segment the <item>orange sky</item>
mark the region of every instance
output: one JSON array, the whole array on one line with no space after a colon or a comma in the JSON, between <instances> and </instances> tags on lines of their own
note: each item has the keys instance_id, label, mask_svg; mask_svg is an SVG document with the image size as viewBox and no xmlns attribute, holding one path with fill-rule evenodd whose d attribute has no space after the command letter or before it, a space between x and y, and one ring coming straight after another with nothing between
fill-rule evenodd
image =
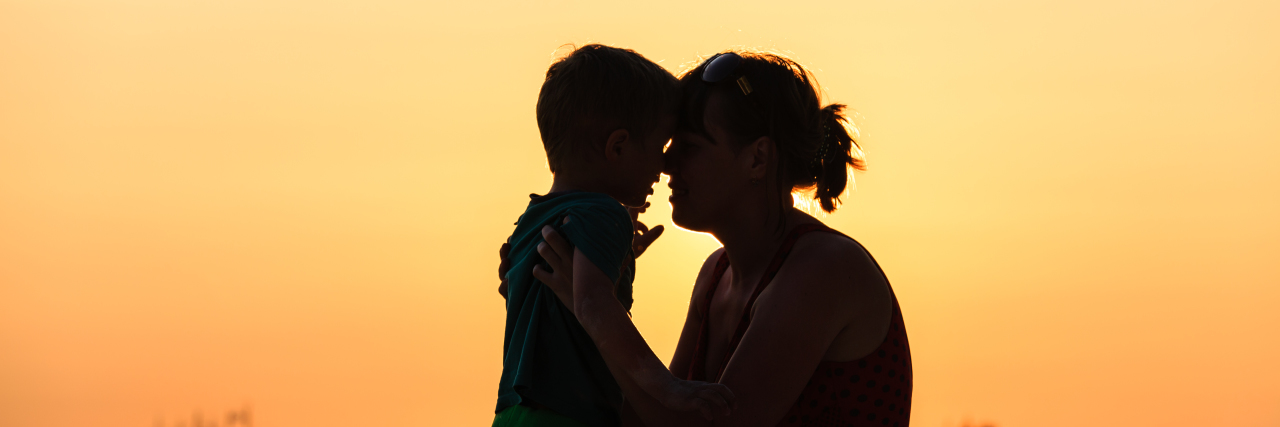
<instances>
[{"instance_id":1,"label":"orange sky","mask_svg":"<svg viewBox=\"0 0 1280 427\"><path fill-rule=\"evenodd\" d=\"M800 7L781 2L603 4L573 1L453 6L406 1L128 1L110 2L0 0L0 426L190 426L193 411L208 419L250 405L257 426L488 425L495 400L505 311L496 290L495 253L531 194L550 186L533 113L542 73L563 43L601 42L634 49L676 72L699 57L734 45L783 50L814 70L831 98L858 111L870 167L829 224L861 240L882 263L901 301L911 337L916 374L915 425L949 427L970 419L1006 426L1280 426L1280 183L1280 5L1274 2L837 2ZM634 320L663 360L672 353L696 268L717 243L707 236L672 229L639 261ZM666 185L659 185L647 222L670 225Z\"/></svg>"}]
</instances>

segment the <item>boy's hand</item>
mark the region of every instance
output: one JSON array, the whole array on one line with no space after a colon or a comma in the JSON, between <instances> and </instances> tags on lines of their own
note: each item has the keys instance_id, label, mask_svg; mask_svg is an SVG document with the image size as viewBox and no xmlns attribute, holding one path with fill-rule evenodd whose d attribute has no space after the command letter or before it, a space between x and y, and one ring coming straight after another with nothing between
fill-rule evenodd
<instances>
[{"instance_id":1,"label":"boy's hand","mask_svg":"<svg viewBox=\"0 0 1280 427\"><path fill-rule=\"evenodd\" d=\"M628 208L633 224L633 254L637 258L660 236L664 230L663 225L657 225L651 229L638 220L638 215L646 211L650 205L647 201L643 206L636 208Z\"/></svg>"},{"instance_id":2,"label":"boy's hand","mask_svg":"<svg viewBox=\"0 0 1280 427\"><path fill-rule=\"evenodd\" d=\"M674 411L681 412L700 411L705 419L712 420L728 416L732 409L736 408L736 398L728 387L722 384L680 380L671 381L664 396L655 396L663 406Z\"/></svg>"}]
</instances>

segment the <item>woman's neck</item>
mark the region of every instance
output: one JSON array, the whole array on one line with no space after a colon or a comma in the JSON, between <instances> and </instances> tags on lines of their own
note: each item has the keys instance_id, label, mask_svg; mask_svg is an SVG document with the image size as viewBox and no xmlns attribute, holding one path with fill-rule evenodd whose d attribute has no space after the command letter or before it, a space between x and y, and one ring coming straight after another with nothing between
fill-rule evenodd
<instances>
[{"instance_id":1,"label":"woman's neck","mask_svg":"<svg viewBox=\"0 0 1280 427\"><path fill-rule=\"evenodd\" d=\"M813 218L791 207L787 207L781 214L775 213L770 215L742 216L742 220L722 230L718 230L713 234L724 246L725 252L734 271L732 286L754 284L741 281L757 276L763 272L790 230L801 223L815 221Z\"/></svg>"}]
</instances>

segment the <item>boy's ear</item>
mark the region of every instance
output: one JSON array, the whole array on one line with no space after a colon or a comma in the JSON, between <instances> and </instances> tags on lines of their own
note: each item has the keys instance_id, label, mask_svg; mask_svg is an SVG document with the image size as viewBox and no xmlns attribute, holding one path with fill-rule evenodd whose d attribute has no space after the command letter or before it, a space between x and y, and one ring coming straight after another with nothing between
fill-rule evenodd
<instances>
[{"instance_id":1,"label":"boy's ear","mask_svg":"<svg viewBox=\"0 0 1280 427\"><path fill-rule=\"evenodd\" d=\"M776 147L774 142L769 136L764 136L759 138L746 147L741 152L742 160L746 168L749 179L754 180L763 180L767 174L770 163L773 161Z\"/></svg>"},{"instance_id":2,"label":"boy's ear","mask_svg":"<svg viewBox=\"0 0 1280 427\"><path fill-rule=\"evenodd\" d=\"M628 131L625 129L617 129L610 133L606 142L605 151L606 160L613 161L622 155L623 147L628 141L630 136Z\"/></svg>"}]
</instances>

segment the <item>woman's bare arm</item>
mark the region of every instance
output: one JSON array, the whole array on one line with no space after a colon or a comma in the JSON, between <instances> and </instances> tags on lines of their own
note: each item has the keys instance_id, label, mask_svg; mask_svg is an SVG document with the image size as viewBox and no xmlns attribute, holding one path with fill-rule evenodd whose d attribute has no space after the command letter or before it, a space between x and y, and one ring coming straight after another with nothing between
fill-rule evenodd
<instances>
[{"instance_id":1,"label":"woman's bare arm","mask_svg":"<svg viewBox=\"0 0 1280 427\"><path fill-rule=\"evenodd\" d=\"M757 301L749 328L727 365L720 381L735 391L739 407L726 418L716 421L716 425L747 426L775 426L791 406L840 332L862 312L877 304L887 304L888 300L874 294L881 280L878 272L861 249L841 241L815 236L797 243L787 264ZM688 318L672 364L673 372L687 372L701 324L703 302L710 272L697 282ZM636 404L635 411L650 425L693 426L707 424L704 420L665 417L660 408L649 408ZM714 258L708 263L714 267Z\"/></svg>"},{"instance_id":2,"label":"woman's bare arm","mask_svg":"<svg viewBox=\"0 0 1280 427\"><path fill-rule=\"evenodd\" d=\"M719 248L708 257L696 278L685 323L669 368L672 374L679 378L684 378L688 371L696 348L702 322L702 314L699 309L705 305L706 290L716 262L724 250ZM647 396L636 396L636 393L628 392L629 384L623 384L624 394L628 400L622 414L624 426L647 425L693 426L708 424L703 420L689 414L679 414L671 413ZM644 415L639 414L642 410Z\"/></svg>"},{"instance_id":3,"label":"woman's bare arm","mask_svg":"<svg viewBox=\"0 0 1280 427\"><path fill-rule=\"evenodd\" d=\"M739 409L723 421L726 425L743 426L776 425L793 404L841 331L854 325L862 313L889 302L882 277L861 247L849 240L834 235L815 235L800 240L770 286L758 298L748 330L725 368L721 381L737 392Z\"/></svg>"},{"instance_id":4,"label":"woman's bare arm","mask_svg":"<svg viewBox=\"0 0 1280 427\"><path fill-rule=\"evenodd\" d=\"M794 402L835 338L848 322L853 313L862 309L859 299L884 301L876 298L864 298L860 289L872 287L858 285L868 280L868 267L875 269L869 262L861 262L857 257L867 257L855 244L831 246L831 239L809 238L798 242L788 262L755 304L752 323L725 369L721 382L734 390L738 406L728 417L715 421L719 425L748 426L775 425ZM695 413L672 411L652 398L632 379L615 371L631 409L648 425L679 426L703 426L711 424ZM671 369L687 371L701 321L688 318ZM698 299L706 281L699 279L693 300ZM698 313L698 302L691 301L691 316ZM548 260L554 269L559 265Z\"/></svg>"},{"instance_id":5,"label":"woman's bare arm","mask_svg":"<svg viewBox=\"0 0 1280 427\"><path fill-rule=\"evenodd\" d=\"M721 248L713 252L704 262L695 281L685 322L674 353L672 357L669 369L675 376L683 378L689 371L697 344L704 315L701 310L706 304L706 294L715 266L725 249Z\"/></svg>"},{"instance_id":6,"label":"woman's bare arm","mask_svg":"<svg viewBox=\"0 0 1280 427\"><path fill-rule=\"evenodd\" d=\"M706 419L720 418L729 413L734 401L733 394L724 385L681 380L673 376L647 345L629 318L625 309L616 298L612 281L579 250L570 247L562 238L549 227L543 230L546 241L538 247L539 253L553 269L548 271L540 267L534 268L534 276L553 289L557 295L572 294L572 310L597 347L617 381L639 406L647 406L651 402L676 412L698 411ZM563 255L570 250L573 254L571 260ZM647 402L642 396L652 399Z\"/></svg>"}]
</instances>

